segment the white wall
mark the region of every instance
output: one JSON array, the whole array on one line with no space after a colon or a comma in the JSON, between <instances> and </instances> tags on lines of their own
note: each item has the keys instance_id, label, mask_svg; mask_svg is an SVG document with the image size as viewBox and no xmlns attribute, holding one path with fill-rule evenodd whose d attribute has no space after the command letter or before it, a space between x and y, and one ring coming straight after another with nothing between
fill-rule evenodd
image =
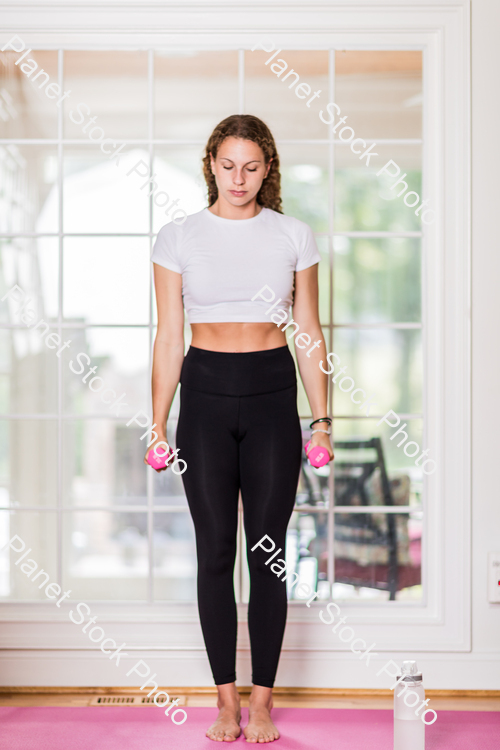
<instances>
[{"instance_id":1,"label":"white wall","mask_svg":"<svg viewBox=\"0 0 500 750\"><path fill-rule=\"evenodd\" d=\"M500 101L496 90L500 63L500 47L498 37L500 26L500 3L496 0L472 0L472 333L472 443L473 449L472 470L472 615L473 653L500 652L500 604L487 603L487 551L500 551L500 486L498 453L500 441L500 401L498 396L500 372L500 246L497 226L500 201Z\"/></svg>"}]
</instances>

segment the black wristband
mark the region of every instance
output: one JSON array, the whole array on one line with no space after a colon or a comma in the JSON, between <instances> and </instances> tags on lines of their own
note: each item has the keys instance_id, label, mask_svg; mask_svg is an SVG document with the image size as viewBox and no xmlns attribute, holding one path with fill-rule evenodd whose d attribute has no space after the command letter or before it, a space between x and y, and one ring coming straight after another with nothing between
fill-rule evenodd
<instances>
[{"instance_id":1,"label":"black wristband","mask_svg":"<svg viewBox=\"0 0 500 750\"><path fill-rule=\"evenodd\" d=\"M327 422L330 427L332 423L332 419L328 417L323 417L325 418L321 418L317 419L310 423L310 429L312 429L313 425L314 425L321 422Z\"/></svg>"}]
</instances>

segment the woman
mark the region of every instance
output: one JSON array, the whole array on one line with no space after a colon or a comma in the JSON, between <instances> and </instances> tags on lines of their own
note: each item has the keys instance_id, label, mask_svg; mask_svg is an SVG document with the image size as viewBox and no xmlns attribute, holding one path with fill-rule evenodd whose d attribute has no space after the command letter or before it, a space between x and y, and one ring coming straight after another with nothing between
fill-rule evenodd
<instances>
[{"instance_id":1,"label":"woman","mask_svg":"<svg viewBox=\"0 0 500 750\"><path fill-rule=\"evenodd\" d=\"M166 422L177 385L181 383L181 401L176 443L188 467L182 477L196 533L198 564L198 607L206 647L218 693L219 717L206 734L212 740L233 741L240 735L240 702L235 683L237 616L233 585L237 524L238 493L241 489L248 551L266 534L283 550L299 477L302 445L296 402L297 389L294 363L284 333L270 317L286 322L293 296L293 317L301 332L309 335L316 344L307 352L297 346L297 360L318 432L314 432L311 443L324 447L333 458L327 426L327 378L317 365L327 355L318 317L317 264L320 258L310 227L281 213L279 160L273 137L264 122L250 115L233 115L220 123L209 138L203 163L209 195L209 207L187 218L180 227L171 222L160 230L152 255L158 311L158 332L155 340L152 378L153 418L158 433L155 442L167 441ZM266 555L259 550L247 553L251 582L248 622L252 653L253 687L249 702L249 722L244 731L248 742L270 742L280 737L271 719L272 690L279 659L287 611L286 585L265 564ZM192 330L192 344L184 358L184 304ZM275 293L278 304L269 312L269 291L255 298L266 284ZM292 325L287 332L289 337L298 330Z\"/></svg>"}]
</instances>

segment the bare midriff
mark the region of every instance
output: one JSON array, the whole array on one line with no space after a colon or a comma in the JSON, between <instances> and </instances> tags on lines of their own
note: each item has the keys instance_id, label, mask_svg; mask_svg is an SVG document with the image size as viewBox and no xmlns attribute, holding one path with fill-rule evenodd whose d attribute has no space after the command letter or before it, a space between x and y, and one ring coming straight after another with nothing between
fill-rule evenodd
<instances>
[{"instance_id":1,"label":"bare midriff","mask_svg":"<svg viewBox=\"0 0 500 750\"><path fill-rule=\"evenodd\" d=\"M211 351L236 353L268 350L285 346L287 342L284 334L273 322L257 323L246 322L242 323L233 322L229 323L201 323L191 324L192 332L192 346L197 348Z\"/></svg>"}]
</instances>

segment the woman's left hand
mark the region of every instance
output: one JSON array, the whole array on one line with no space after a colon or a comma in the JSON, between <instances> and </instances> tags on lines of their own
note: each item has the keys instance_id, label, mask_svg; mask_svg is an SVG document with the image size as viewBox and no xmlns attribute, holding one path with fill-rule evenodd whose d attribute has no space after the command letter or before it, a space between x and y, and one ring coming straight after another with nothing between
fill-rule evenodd
<instances>
[{"instance_id":1,"label":"woman's left hand","mask_svg":"<svg viewBox=\"0 0 500 750\"><path fill-rule=\"evenodd\" d=\"M324 448L328 451L330 458L331 462L334 458L334 453L332 448L330 435L322 432L318 432L311 436L311 448L317 446Z\"/></svg>"}]
</instances>

